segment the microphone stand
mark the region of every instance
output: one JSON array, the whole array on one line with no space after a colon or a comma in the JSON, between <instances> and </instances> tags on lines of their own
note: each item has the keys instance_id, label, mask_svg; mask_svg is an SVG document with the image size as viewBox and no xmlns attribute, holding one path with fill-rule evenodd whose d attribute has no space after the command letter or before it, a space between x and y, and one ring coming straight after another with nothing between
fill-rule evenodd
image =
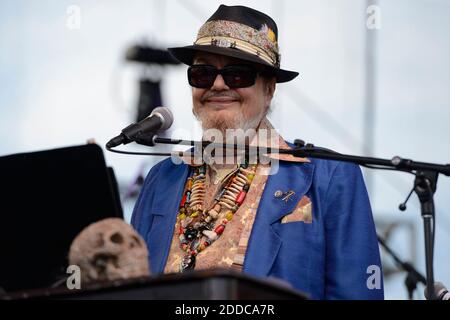
<instances>
[{"instance_id":1,"label":"microphone stand","mask_svg":"<svg viewBox=\"0 0 450 320\"><path fill-rule=\"evenodd\" d=\"M403 270L407 272L407 275L405 279L405 285L408 292L408 296L409 300L413 300L413 294L417 287L417 283L421 283L426 285L427 281L424 276L415 269L413 265L407 262L402 261L392 249L387 245L385 241L381 236L377 235L378 241L383 247L386 251L394 260L399 267Z\"/></svg>"},{"instance_id":2,"label":"microphone stand","mask_svg":"<svg viewBox=\"0 0 450 320\"><path fill-rule=\"evenodd\" d=\"M337 160L359 164L369 168L394 170L408 172L415 174L414 189L418 197L421 204L421 215L423 219L426 267L426 291L431 300L436 300L436 296L434 290L434 273L433 268L435 212L433 195L436 190L438 174L441 173L450 177L450 165L443 165L430 163L418 162L408 159L404 159L397 156L390 160L368 157L364 157L340 154L329 150L322 150L311 145L302 146L297 143L297 147L290 152L285 152L302 157L306 156L316 158Z\"/></svg>"},{"instance_id":3,"label":"microphone stand","mask_svg":"<svg viewBox=\"0 0 450 320\"><path fill-rule=\"evenodd\" d=\"M215 148L229 148L245 150L247 156L248 153L279 154L290 154L297 157L306 157L330 160L334 160L354 163L368 168L388 170L401 171L414 174L416 177L414 183L414 190L418 197L421 204L421 215L423 219L426 260L426 291L430 300L435 300L436 296L434 290L434 273L433 268L435 211L433 198L437 185L437 180L439 173L450 177L450 164L445 165L413 161L396 156L391 159L385 159L370 157L358 156L343 154L324 148L316 147L312 144L305 144L302 140L298 139L294 141L295 148L289 149L283 149L234 144L217 143L206 141L195 141L165 138L161 138L154 134L149 134L138 137L136 142L149 146L153 146L158 143L165 144L177 144L201 147L202 149L208 146ZM173 155L170 153L162 154L162 153L134 153L132 154L153 155ZM107 147L109 151L124 153L126 152L113 150Z\"/></svg>"}]
</instances>

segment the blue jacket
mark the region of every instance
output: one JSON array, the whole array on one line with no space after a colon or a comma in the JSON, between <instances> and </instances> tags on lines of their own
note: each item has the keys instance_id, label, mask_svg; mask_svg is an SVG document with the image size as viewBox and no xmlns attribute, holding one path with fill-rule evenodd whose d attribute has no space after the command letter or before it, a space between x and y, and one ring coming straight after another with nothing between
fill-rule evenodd
<instances>
[{"instance_id":1,"label":"blue jacket","mask_svg":"<svg viewBox=\"0 0 450 320\"><path fill-rule=\"evenodd\" d=\"M288 282L295 288L310 295L314 299L383 299L384 293L378 244L370 204L361 172L358 166L342 162L315 159L308 163L280 161L278 174L269 176L257 212L248 246L244 263L243 272L254 276L265 277L270 276L280 278ZM170 158L159 163L152 168L147 177L134 209L131 223L145 240L149 250L150 267L153 274L162 273L168 257L178 208L190 167L185 164L174 165ZM312 209L312 223L297 222L281 223L281 218L293 210L298 202L305 195L311 199ZM273 196L276 190L295 190L295 195L291 197L294 201L281 201Z\"/></svg>"}]
</instances>

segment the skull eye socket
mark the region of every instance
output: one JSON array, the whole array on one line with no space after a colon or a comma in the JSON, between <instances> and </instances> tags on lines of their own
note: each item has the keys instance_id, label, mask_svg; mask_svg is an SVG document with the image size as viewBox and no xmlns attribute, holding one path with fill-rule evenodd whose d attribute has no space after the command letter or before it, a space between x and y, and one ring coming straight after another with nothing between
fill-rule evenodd
<instances>
[{"instance_id":1,"label":"skull eye socket","mask_svg":"<svg viewBox=\"0 0 450 320\"><path fill-rule=\"evenodd\" d=\"M118 244L122 244L124 241L124 240L121 234L120 234L116 232L117 233L115 233L110 236L110 240L114 243Z\"/></svg>"},{"instance_id":2,"label":"skull eye socket","mask_svg":"<svg viewBox=\"0 0 450 320\"><path fill-rule=\"evenodd\" d=\"M130 243L130 249L136 247L140 247L142 246L140 241L139 238L134 235L132 235L132 241Z\"/></svg>"}]
</instances>

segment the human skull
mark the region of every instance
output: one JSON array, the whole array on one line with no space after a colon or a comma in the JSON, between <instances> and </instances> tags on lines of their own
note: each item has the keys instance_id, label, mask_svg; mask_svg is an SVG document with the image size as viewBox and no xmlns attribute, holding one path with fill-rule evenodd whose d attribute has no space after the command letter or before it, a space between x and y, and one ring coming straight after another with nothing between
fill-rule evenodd
<instances>
[{"instance_id":1,"label":"human skull","mask_svg":"<svg viewBox=\"0 0 450 320\"><path fill-rule=\"evenodd\" d=\"M130 225L118 218L108 218L92 224L87 227L81 232L77 236L73 241L70 248L69 257L69 264L80 266L81 274L81 282L86 283L97 281L109 281L146 276L150 274L148 262L148 253L146 245L143 240Z\"/></svg>"}]
</instances>

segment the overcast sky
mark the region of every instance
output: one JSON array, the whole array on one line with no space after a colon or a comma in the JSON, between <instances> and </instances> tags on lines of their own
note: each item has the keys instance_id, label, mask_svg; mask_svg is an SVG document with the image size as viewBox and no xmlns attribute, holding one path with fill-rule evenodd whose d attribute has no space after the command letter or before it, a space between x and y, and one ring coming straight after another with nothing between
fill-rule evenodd
<instances>
[{"instance_id":1,"label":"overcast sky","mask_svg":"<svg viewBox=\"0 0 450 320\"><path fill-rule=\"evenodd\" d=\"M86 1L0 1L0 155L81 144L94 137L101 146L133 120L137 102L137 84L144 73L143 66L124 62L124 52L131 45L145 41L161 48L192 43L200 26L217 8L220 3L248 5L271 15L278 23L283 68L299 71L301 75L292 82L278 86L270 120L288 141L297 138L346 153L364 154L364 118L366 98L365 83L367 68L365 52L365 40L370 31L376 39L373 55L375 59L374 86L375 99L373 155L386 158L398 155L422 161L450 163L449 133L450 107L450 45L448 34L450 27L450 2L442 0L379 0L376 8L380 15L378 29L367 30L367 3L361 0L267 1L174 1ZM424 272L422 229L418 203L414 197L406 213L400 213L396 208L412 187L412 176L387 172L372 172L370 178L365 170L366 177L371 181L370 195L376 219L384 223L398 221L415 226L415 250L406 231L400 231L393 240L397 250L407 258L415 257L418 268ZM191 114L190 90L185 77L185 67L170 67L163 69L145 70L162 76L164 104L173 110L175 118L172 134L187 132L192 139L198 137L200 131ZM450 179L441 176L436 196L437 224L435 267L436 278L450 286L450 253L447 246L450 241ZM145 172L157 160L106 153L107 162L114 167L121 186L126 187L143 167ZM402 273L386 284L387 298L405 298ZM125 203L127 219L133 203ZM73 17L79 13L79 26Z\"/></svg>"}]
</instances>

